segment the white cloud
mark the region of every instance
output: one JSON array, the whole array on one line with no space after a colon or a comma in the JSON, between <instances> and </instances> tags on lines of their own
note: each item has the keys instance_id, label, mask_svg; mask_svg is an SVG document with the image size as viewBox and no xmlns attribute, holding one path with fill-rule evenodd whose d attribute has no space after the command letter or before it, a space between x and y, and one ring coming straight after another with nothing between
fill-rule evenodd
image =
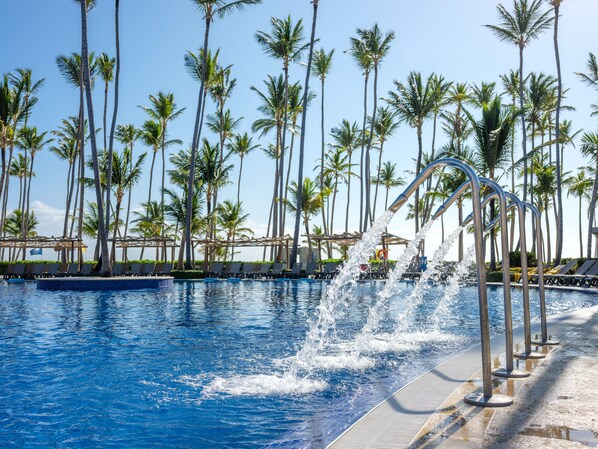
<instances>
[{"instance_id":1,"label":"white cloud","mask_svg":"<svg viewBox=\"0 0 598 449\"><path fill-rule=\"evenodd\" d=\"M44 203L38 200L34 200L31 204L31 208L35 213L38 220L37 233L41 236L58 236L62 235L65 211L64 209L59 209Z\"/></svg>"}]
</instances>

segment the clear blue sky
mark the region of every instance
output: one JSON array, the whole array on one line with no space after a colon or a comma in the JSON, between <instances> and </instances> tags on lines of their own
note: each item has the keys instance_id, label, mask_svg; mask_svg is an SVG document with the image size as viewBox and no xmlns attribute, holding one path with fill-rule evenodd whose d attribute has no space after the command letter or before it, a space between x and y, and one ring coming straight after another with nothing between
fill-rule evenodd
<instances>
[{"instance_id":1,"label":"clear blue sky","mask_svg":"<svg viewBox=\"0 0 598 449\"><path fill-rule=\"evenodd\" d=\"M332 71L327 81L326 126L327 131L345 118L360 121L362 114L362 77L349 55L344 53L355 30L378 23L382 30L395 30L396 38L380 72L379 91L382 97L392 88L392 79L404 80L412 69L427 75L433 71L460 82L498 81L498 76L517 66L519 57L514 46L499 42L481 25L496 22L496 1L460 0L449 2L438 0L373 0L367 3L355 0L320 0L317 34L322 47L336 50ZM170 137L190 143L198 85L187 74L183 65L183 56L187 50L197 51L201 44L204 30L202 17L189 0L127 0L121 2L121 32L122 66L119 123L131 123L140 126L146 117L138 105L147 105L147 96L161 90L173 92L179 107L187 107L186 113L170 126ZM30 123L43 130L54 130L61 119L77 113L78 95L61 77L55 63L56 55L80 51L80 25L78 4L71 0L4 0L2 6L4 39L0 40L0 72L7 73L18 67L31 67L35 78L46 78ZM303 19L308 33L312 9L309 0L264 0L263 4L215 22L211 35L211 48L220 48L221 64L233 64L232 74L239 81L229 105L235 117L244 117L240 130L249 132L252 122L259 117L256 93L249 91L252 85L259 88L266 76L280 74L281 64L264 55L254 38L255 30L270 31L270 17L283 17L290 14L294 20ZM596 130L596 120L589 117L591 103L596 102L597 93L579 82L572 72L584 70L588 52L598 52L598 29L595 25L598 9L597 0L565 0L561 9L560 43L564 84L569 89L567 103L576 107L576 111L563 114L573 121L575 128ZM36 174L31 194L41 220L39 234L60 234L67 166L45 149L36 160ZM254 153L246 160L242 199L257 235L264 235L271 195L273 163L261 153ZM114 1L99 0L89 19L89 42L91 51L114 53L113 22ZM386 145L384 159L398 162L401 171L413 169L417 146L415 132L405 125ZM531 44L525 53L526 73L532 70L555 74L551 31ZM306 166L311 171L319 154L319 97L308 116ZM413 235L413 225L398 217L392 223L390 231L409 238ZM575 200L566 200L566 228L577 229ZM566 170L573 170L584 163L572 150L566 157ZM135 190L134 204L145 200L148 179L144 179ZM103 92L98 82L95 93L96 116L101 114ZM291 69L292 80L304 80L304 67L297 65ZM576 236L565 247L565 255L577 255ZM236 186L230 185L221 196L222 200L235 197ZM430 134L425 132L423 145L430 146ZM335 226L340 231L343 221L339 217ZM435 231L430 243L440 240ZM268 136L260 141L265 145L271 140ZM217 136L206 134L215 141Z\"/></svg>"}]
</instances>

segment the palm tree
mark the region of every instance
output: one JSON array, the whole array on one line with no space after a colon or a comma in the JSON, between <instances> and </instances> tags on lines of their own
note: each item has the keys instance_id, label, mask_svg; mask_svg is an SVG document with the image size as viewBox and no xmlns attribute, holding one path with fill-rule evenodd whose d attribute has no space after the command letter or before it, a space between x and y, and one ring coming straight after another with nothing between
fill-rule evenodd
<instances>
[{"instance_id":1,"label":"palm tree","mask_svg":"<svg viewBox=\"0 0 598 449\"><path fill-rule=\"evenodd\" d=\"M366 133L368 94L368 88L369 78L373 65L371 58L364 41L357 38L351 38L351 47L348 51L353 57L357 65L362 71L364 78L363 115L363 122L361 130L361 142L360 165L360 203L359 230L363 232L364 201L365 185L364 187L365 173L365 161Z\"/></svg>"},{"instance_id":2,"label":"palm tree","mask_svg":"<svg viewBox=\"0 0 598 449\"><path fill-rule=\"evenodd\" d=\"M111 186L114 192L116 204L115 205L115 224L113 234L111 257L113 263L115 259L116 243L116 236L119 232L120 212L123 199L126 192L130 191L133 186L137 183L141 175L141 169L147 153L143 153L137 157L136 161L132 162L133 157L129 148L126 148L120 156L116 151L112 154L113 161L112 165L113 169L111 174L112 180Z\"/></svg>"},{"instance_id":3,"label":"palm tree","mask_svg":"<svg viewBox=\"0 0 598 449\"><path fill-rule=\"evenodd\" d=\"M56 62L60 72L69 84L79 90L79 102L78 125L79 123L77 148L79 160L78 175L79 180L85 178L85 155L86 127L87 121L84 116L85 90L86 88L84 80L84 64L81 55L76 53L72 53L68 56L61 55L56 58ZM77 190L74 203L76 207L78 201L78 235L82 235L82 231L85 199L85 191L82 183L77 183ZM90 89L92 89L99 74L98 71L97 59L92 51L86 57L90 80ZM89 9L93 6L95 2L87 0L87 4ZM72 225L74 225L75 214L74 213Z\"/></svg>"},{"instance_id":4,"label":"palm tree","mask_svg":"<svg viewBox=\"0 0 598 449\"><path fill-rule=\"evenodd\" d=\"M129 168L132 172L133 166L133 157L134 153L133 150L134 144L140 137L141 131L131 124L125 125L118 125L115 132L115 136L117 140L128 148L131 156L129 159L130 166ZM127 238L128 232L132 197L131 193L132 189L132 184L128 191L127 208L123 236Z\"/></svg>"},{"instance_id":5,"label":"palm tree","mask_svg":"<svg viewBox=\"0 0 598 449\"><path fill-rule=\"evenodd\" d=\"M424 86L421 75L417 72L411 72L408 76L406 84L403 84L396 80L394 82L397 92L389 91L389 98L385 100L397 111L399 119L417 130L418 146L418 155L416 165L416 177L420 173L423 154L422 130L424 122L433 113L436 102L436 97L438 94L438 90L434 88L433 74L428 77ZM419 230L419 219L420 215L419 206L419 188L415 194L415 205L414 210L416 218L415 223L416 234Z\"/></svg>"},{"instance_id":6,"label":"palm tree","mask_svg":"<svg viewBox=\"0 0 598 449\"><path fill-rule=\"evenodd\" d=\"M184 226L186 217L186 194L185 190L187 186L185 183L182 187L183 191L183 196L179 196L173 189L165 189L168 200L164 211L167 217L175 221L175 236L180 231L180 243L179 252L177 260L177 269L181 270L184 266L183 260L185 244L184 240L185 232ZM199 217L201 211L201 191L198 187L194 192L192 218L193 216L191 235L197 235L201 230L202 221Z\"/></svg>"},{"instance_id":7,"label":"palm tree","mask_svg":"<svg viewBox=\"0 0 598 449\"><path fill-rule=\"evenodd\" d=\"M293 25L290 15L285 19L271 18L272 30L271 35L260 30L255 34L256 39L267 55L282 61L283 68L284 84L283 126L282 130L280 158L279 189L278 195L281 200L284 196L283 190L284 186L284 159L286 147L286 132L288 125L289 78L289 68L290 62L297 62L308 45L301 43L304 39L303 32L303 27L301 18L295 25ZM284 236L283 221L283 208L280 207L278 220L279 222L279 236Z\"/></svg>"},{"instance_id":8,"label":"palm tree","mask_svg":"<svg viewBox=\"0 0 598 449\"><path fill-rule=\"evenodd\" d=\"M131 230L145 239L160 237L165 226L164 213L158 201L152 201L150 202L141 204L143 212L134 211L134 215L138 217L131 221L135 224L135 227ZM155 260L159 260L159 246L156 246ZM145 247L143 247L140 255L140 259L143 259Z\"/></svg>"},{"instance_id":9,"label":"palm tree","mask_svg":"<svg viewBox=\"0 0 598 449\"><path fill-rule=\"evenodd\" d=\"M218 219L218 226L225 232L227 241L233 241L239 237L243 238L248 236L253 235L253 231L247 225L248 214L243 213L242 203L234 203L228 200L227 200L218 206L219 210ZM234 243L231 247L231 260L234 260ZM228 250L226 246L224 259L226 262Z\"/></svg>"},{"instance_id":10,"label":"palm tree","mask_svg":"<svg viewBox=\"0 0 598 449\"><path fill-rule=\"evenodd\" d=\"M556 192L556 166L548 164L540 157L536 157L532 162L532 169L537 179L537 184L534 189L540 211L544 213L545 217L546 244L547 248L546 255L546 261L549 262L552 260L551 253L551 243L550 226L548 210L549 210L551 201Z\"/></svg>"},{"instance_id":11,"label":"palm tree","mask_svg":"<svg viewBox=\"0 0 598 449\"><path fill-rule=\"evenodd\" d=\"M387 55L390 50L390 45L395 36L394 31L389 31L384 35L376 23L371 29L357 29L357 33L360 37L364 44L365 50L371 62L374 73L373 88L373 99L372 114L367 142L367 146L365 156L364 175L365 193L365 213L363 226L363 230L366 231L368 227L373 221L371 206L371 197L370 190L371 182L370 155L374 133L374 127L377 122L376 119L378 95L377 91L379 70L383 60Z\"/></svg>"},{"instance_id":12,"label":"palm tree","mask_svg":"<svg viewBox=\"0 0 598 449\"><path fill-rule=\"evenodd\" d=\"M187 197L186 237L185 235L186 247L186 258L185 269L191 269L192 250L191 245L192 214L193 190L195 163L197 157L198 147L201 135L200 126L204 103L204 98L203 94L206 80L205 76L206 72L205 67L206 61L204 58L200 89L198 96L198 100L191 151L190 172L188 183ZM203 49L203 55L207 54L209 49L209 37L210 27L215 17L221 18L235 10L243 10L246 6L251 5L260 4L262 0L234 0L230 1L222 0L192 0L199 10L204 15L205 25L205 29Z\"/></svg>"},{"instance_id":13,"label":"palm tree","mask_svg":"<svg viewBox=\"0 0 598 449\"><path fill-rule=\"evenodd\" d=\"M261 147L259 144L253 144L251 137L245 132L243 135L239 134L235 134L230 142L229 142L227 147L229 152L238 156L240 160L239 169L239 175L237 185L237 203L240 203L240 198L241 182L244 158L250 153Z\"/></svg>"},{"instance_id":14,"label":"palm tree","mask_svg":"<svg viewBox=\"0 0 598 449\"><path fill-rule=\"evenodd\" d=\"M321 207L322 197L321 192L318 191L316 183L308 177L304 179L301 195L298 191L298 186L296 182L292 182L290 189L290 194L291 200L288 204L288 209L291 213L296 214L300 213L305 229L308 242L309 254L311 254L312 247L311 243L311 239L309 231L309 224L310 218L318 213ZM300 196L302 202L300 210L297 209L296 204L297 198Z\"/></svg>"},{"instance_id":15,"label":"palm tree","mask_svg":"<svg viewBox=\"0 0 598 449\"><path fill-rule=\"evenodd\" d=\"M312 25L310 38L308 62L307 65L303 101L303 110L301 128L301 132L299 156L298 167L297 185L303 186L303 177L304 163L307 108L309 101L309 82L311 71L314 51L316 26L317 22L317 15L319 0L311 0L313 8ZM293 242L290 261L293 265L296 261L298 248L300 224L300 219L302 203L302 197L303 189L298 189L297 194L295 223L293 237Z\"/></svg>"},{"instance_id":16,"label":"palm tree","mask_svg":"<svg viewBox=\"0 0 598 449\"><path fill-rule=\"evenodd\" d=\"M361 132L356 122L350 123L345 118L338 127L331 129L330 134L334 142L333 147L344 150L349 157L348 166L349 170L353 165L352 158L353 152L361 142ZM351 178L354 174L349 171L347 174L347 209L345 215L345 232L349 232L349 214L351 203Z\"/></svg>"},{"instance_id":17,"label":"palm tree","mask_svg":"<svg viewBox=\"0 0 598 449\"><path fill-rule=\"evenodd\" d=\"M337 149L333 152L329 152L326 156L326 159L324 163L324 176L330 176L332 179L332 210L329 223L329 233L334 234L334 215L338 188L341 182L346 182L348 176L354 175L351 171L351 167L348 161L348 156L343 149ZM320 184L320 186L324 184L323 179Z\"/></svg>"},{"instance_id":18,"label":"palm tree","mask_svg":"<svg viewBox=\"0 0 598 449\"><path fill-rule=\"evenodd\" d=\"M594 175L594 183L590 200L589 211L588 237L587 248L587 259L591 258L592 240L592 230L594 223L596 212L596 203L598 199L598 132L585 132L582 137L580 150L583 155L590 158L590 163L593 164Z\"/></svg>"},{"instance_id":19,"label":"palm tree","mask_svg":"<svg viewBox=\"0 0 598 449\"><path fill-rule=\"evenodd\" d=\"M78 155L78 149L79 127L78 118L72 116L67 119L63 119L57 130L51 133L59 139L57 145L50 148L50 152L54 153L60 159L68 162L68 169L66 179L66 194L65 215L63 229L63 237L67 237L68 224L68 220L71 208L76 182L76 171L75 166ZM86 123L84 126L84 134L87 134ZM73 210L73 218L75 214Z\"/></svg>"},{"instance_id":20,"label":"palm tree","mask_svg":"<svg viewBox=\"0 0 598 449\"><path fill-rule=\"evenodd\" d=\"M475 145L474 148L479 165L487 176L491 179L495 179L496 171L503 168L508 161L510 140L512 138L513 126L520 112L509 109L503 107L499 97L495 97L494 101L488 104L483 104L482 109L482 119L477 122L469 112L468 116L472 124ZM494 230L491 233L491 260L490 264L491 270L496 270L496 260L494 248ZM494 200L490 205L491 221L494 217Z\"/></svg>"},{"instance_id":21,"label":"palm tree","mask_svg":"<svg viewBox=\"0 0 598 449\"><path fill-rule=\"evenodd\" d=\"M19 192L18 209L23 210L25 203L25 195L23 179L27 176L28 172L28 168L25 156L19 152L16 159L13 160L9 169L9 176L16 177L19 181ZM34 171L31 176L36 176Z\"/></svg>"},{"instance_id":22,"label":"palm tree","mask_svg":"<svg viewBox=\"0 0 598 449\"><path fill-rule=\"evenodd\" d=\"M280 160L282 149L281 145L283 130L285 110L285 94L284 79L282 75L277 77L269 76L265 83L267 91L263 93L252 85L251 90L257 93L262 103L257 109L266 117L256 120L251 127L253 132L261 132L260 137L266 134L271 130L275 129L276 137L274 151L275 166L274 187L272 202L272 210L269 219L272 223L272 235L277 237L278 233L279 216L278 211L279 206L277 198L279 198L280 173L283 169ZM268 233L270 227L268 224Z\"/></svg>"},{"instance_id":23,"label":"palm tree","mask_svg":"<svg viewBox=\"0 0 598 449\"><path fill-rule=\"evenodd\" d=\"M578 220L579 226L579 236L580 258L583 258L583 244L582 221L582 200L590 200L590 190L593 185L593 180L585 175L586 173L583 168L574 175L566 179L564 183L568 188L568 196L571 195L576 196L579 200L579 216Z\"/></svg>"},{"instance_id":24,"label":"palm tree","mask_svg":"<svg viewBox=\"0 0 598 449\"><path fill-rule=\"evenodd\" d=\"M77 0L80 4L81 18L82 44L81 58L83 67L83 81L86 99L89 125L91 130L90 139L92 154L93 176L96 195L96 201L98 205L98 209L99 227L98 232L101 248L102 260L101 273L105 276L110 276L111 272L111 267L109 257L107 237L107 230L105 224L102 196L102 187L100 183L99 161L96 141L94 116L92 95L91 76L88 56L87 29L87 18L88 8L92 8L95 0ZM82 219L79 224L82 229ZM80 118L80 124L84 120Z\"/></svg>"},{"instance_id":25,"label":"palm tree","mask_svg":"<svg viewBox=\"0 0 598 449\"><path fill-rule=\"evenodd\" d=\"M150 168L150 173L148 193L148 199L147 204L151 203L153 179L153 174L156 155L160 148L162 140L162 126L159 121L151 120L147 120L142 126L140 133L140 139L143 143L145 145L152 148L152 160Z\"/></svg>"},{"instance_id":26,"label":"palm tree","mask_svg":"<svg viewBox=\"0 0 598 449\"><path fill-rule=\"evenodd\" d=\"M167 141L166 140L168 123L176 119L184 112L185 108L178 109L174 99L174 94L170 93L165 94L162 92L158 92L156 96L150 94L149 98L151 105L150 107L142 107L150 117L151 119L159 122L161 126L161 156L162 160L161 195L161 199L160 201L161 207L164 207L164 192L166 171L165 152L167 145Z\"/></svg>"},{"instance_id":27,"label":"palm tree","mask_svg":"<svg viewBox=\"0 0 598 449\"><path fill-rule=\"evenodd\" d=\"M388 208L388 198L389 192L391 188L401 186L405 184L405 179L397 176L396 163L384 162L384 163L379 171L377 177L373 181L377 186L379 185L383 186L386 190L384 207L386 211Z\"/></svg>"},{"instance_id":28,"label":"palm tree","mask_svg":"<svg viewBox=\"0 0 598 449\"><path fill-rule=\"evenodd\" d=\"M379 107L376 122L373 127L376 138L379 145L379 155L377 169L377 174L375 179L373 182L376 186L374 197L374 203L372 215L374 218L376 215L376 210L378 194L378 187L380 184L375 181L381 177L382 163L382 156L384 148L384 144L394 133L398 129L399 125L396 111L391 110L387 105L386 107Z\"/></svg>"},{"instance_id":29,"label":"palm tree","mask_svg":"<svg viewBox=\"0 0 598 449\"><path fill-rule=\"evenodd\" d=\"M555 59L557 71L557 101L555 119L556 158L556 171L557 218L556 224L557 230L555 264L560 264L562 254L563 238L563 216L562 193L562 175L561 160L559 148L560 144L560 116L562 96L562 79L558 38L559 13L562 0L548 0L554 11L554 29L553 40L555 55Z\"/></svg>"},{"instance_id":30,"label":"palm tree","mask_svg":"<svg viewBox=\"0 0 598 449\"><path fill-rule=\"evenodd\" d=\"M31 182L33 174L33 170L35 155L42 150L44 146L51 142L54 139L46 139L47 132L38 133L36 126L31 128L22 128L19 133L18 144L21 149L30 155L29 172L26 176L29 181L27 184L27 190L25 198L25 205L23 217L24 221L23 226L24 233L23 238L27 238L27 230L29 229L27 221L30 214L30 200Z\"/></svg>"},{"instance_id":31,"label":"palm tree","mask_svg":"<svg viewBox=\"0 0 598 449\"><path fill-rule=\"evenodd\" d=\"M509 12L501 3L497 7L499 21L499 25L484 25L488 28L493 31L500 41L511 43L519 47L519 80L524 80L523 69L523 51L532 41L540 36L551 24L553 19L550 15L550 10L542 11L542 0L513 0L513 12ZM521 114L522 143L523 157L527 158L525 114ZM527 159L524 158L524 175L523 200L526 201L527 197L527 182L528 170ZM524 96L523 83L519 82L519 109L524 110Z\"/></svg>"},{"instance_id":32,"label":"palm tree","mask_svg":"<svg viewBox=\"0 0 598 449\"><path fill-rule=\"evenodd\" d=\"M97 59L98 70L104 84L104 96L103 119L103 137L104 149L108 149L107 134L107 112L108 100L109 84L114 80L114 70L116 62L116 58L112 58L106 53L102 53Z\"/></svg>"},{"instance_id":33,"label":"palm tree","mask_svg":"<svg viewBox=\"0 0 598 449\"><path fill-rule=\"evenodd\" d=\"M328 53L322 48L314 53L313 68L313 74L321 81L321 150L320 159L322 163L320 166L320 190L323 191L323 177L324 169L323 162L325 158L325 88L325 80L328 75L332 65L332 60L335 50L333 49ZM325 220L324 209L322 208L322 214L324 230L324 233L327 233L327 225Z\"/></svg>"}]
</instances>

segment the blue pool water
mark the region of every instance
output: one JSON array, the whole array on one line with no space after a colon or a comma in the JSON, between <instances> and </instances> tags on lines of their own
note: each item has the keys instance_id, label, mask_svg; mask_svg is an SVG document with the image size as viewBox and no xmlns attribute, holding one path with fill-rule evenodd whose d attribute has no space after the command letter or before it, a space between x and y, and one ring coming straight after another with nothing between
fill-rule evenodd
<instances>
[{"instance_id":1,"label":"blue pool water","mask_svg":"<svg viewBox=\"0 0 598 449\"><path fill-rule=\"evenodd\" d=\"M476 289L465 287L456 301L454 313L442 320L442 328L428 342L421 338L444 290L433 286L425 300L410 317L414 325L406 336L407 350L372 355L373 367L331 369L324 360L313 376L326 387L301 393L280 393L280 386L272 386L269 375L283 372L302 342L327 283L223 282L219 283L179 283L168 291L149 291L80 293L36 291L34 284L0 286L0 446L12 448L168 448L291 448L304 447L323 448L366 411L404 384L475 342L478 322ZM340 341L356 333L364 323L380 283L360 284L336 330ZM573 293L548 292L549 314L594 305L593 296ZM502 291L492 287L489 292L490 316L494 333L501 330ZM244 376L263 375L263 385L252 384L253 392L232 387L218 388L218 382L235 377L241 386ZM513 290L515 324L521 323L520 292ZM390 315L401 309L401 299L413 286L402 286L403 291L392 302ZM382 331L393 331L393 320L384 320ZM537 294L532 292L533 316L537 316Z\"/></svg>"}]
</instances>

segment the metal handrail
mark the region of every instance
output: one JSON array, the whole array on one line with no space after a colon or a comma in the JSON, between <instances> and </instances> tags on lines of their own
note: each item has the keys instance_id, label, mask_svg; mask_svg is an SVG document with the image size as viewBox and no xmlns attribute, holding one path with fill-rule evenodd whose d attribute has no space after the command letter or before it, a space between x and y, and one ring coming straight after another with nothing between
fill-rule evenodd
<instances>
[{"instance_id":1,"label":"metal handrail","mask_svg":"<svg viewBox=\"0 0 598 449\"><path fill-rule=\"evenodd\" d=\"M512 405L512 401L510 397L502 395L493 395L491 367L487 290L483 246L483 226L481 214L480 183L478 177L475 172L470 166L459 160L450 158L444 158L433 162L423 169L402 194L398 196L388 209L396 213L409 198L428 177L438 168L449 166L461 170L468 178L472 193L472 201L474 232L474 243L477 265L479 311L482 361L482 391L465 396L465 401L470 404L495 407Z\"/></svg>"}]
</instances>

